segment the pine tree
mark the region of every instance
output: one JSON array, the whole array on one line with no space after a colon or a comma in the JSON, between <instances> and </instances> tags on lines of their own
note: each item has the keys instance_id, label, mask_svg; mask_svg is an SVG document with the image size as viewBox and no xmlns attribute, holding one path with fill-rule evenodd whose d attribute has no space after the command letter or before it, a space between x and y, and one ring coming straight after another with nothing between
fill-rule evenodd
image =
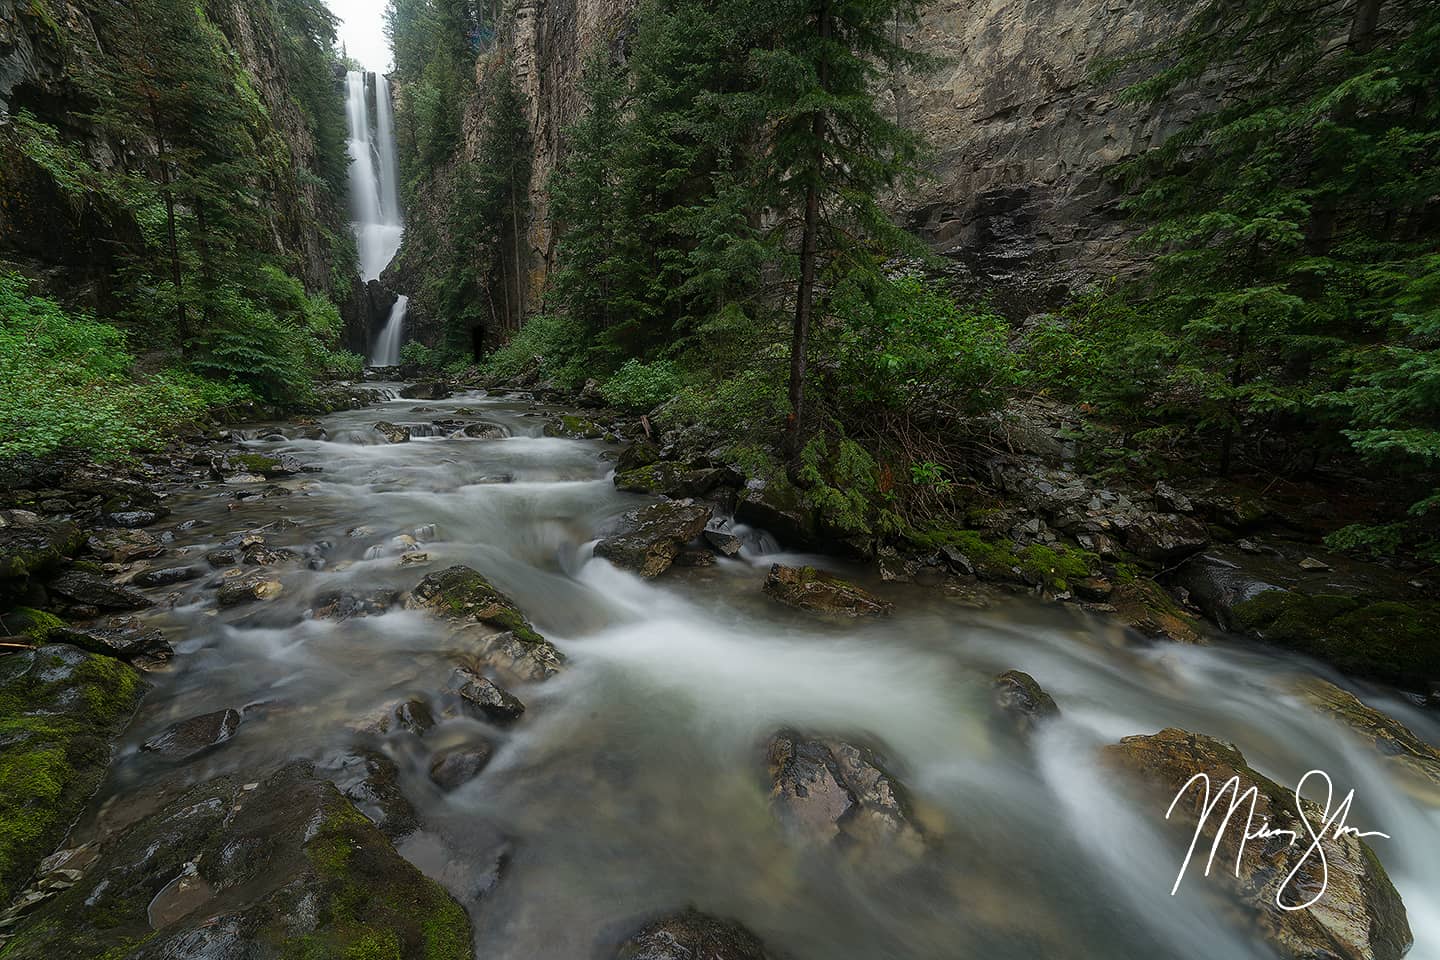
<instances>
[{"instance_id":1,"label":"pine tree","mask_svg":"<svg viewBox=\"0 0 1440 960\"><path fill-rule=\"evenodd\" d=\"M915 21L924 0L783 0L772 6L771 22L777 25L774 46L755 53L751 63L760 80L759 93L774 122L767 164L775 206L793 216L798 261L791 349L787 451L798 456L806 429L805 390L810 333L817 312L816 291L822 272L848 259L858 265L857 241L896 234L877 202L878 194L914 172L919 149L918 137L881 113L873 96L885 71L898 68L922 69L927 60L894 39L895 24Z\"/></svg>"}]
</instances>

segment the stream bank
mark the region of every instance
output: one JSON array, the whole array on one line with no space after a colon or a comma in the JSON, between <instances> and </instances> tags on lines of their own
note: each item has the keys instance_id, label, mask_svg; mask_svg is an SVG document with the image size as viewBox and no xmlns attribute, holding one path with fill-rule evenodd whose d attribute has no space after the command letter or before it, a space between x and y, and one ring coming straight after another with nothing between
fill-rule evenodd
<instances>
[{"instance_id":1,"label":"stream bank","mask_svg":"<svg viewBox=\"0 0 1440 960\"><path fill-rule=\"evenodd\" d=\"M1226 737L1279 783L1314 760L1366 787L1365 815L1417 838L1433 823L1434 721L1401 699L1380 694L1378 714L1330 682L1344 680L1306 662L1221 643L1208 648L1147 644L1079 605L1042 605L951 572L935 587L781 547L762 526L728 519L734 480L723 465L685 463L683 482L705 486L718 502L669 500L619 489L611 476L627 453L613 419L518 397L434 390L302 423L249 426L174 458L175 472L154 483L153 519L98 536L66 613L139 594L143 609L102 613L99 629L165 635L174 651L167 661L156 644L123 646L154 686L122 741L108 780L71 835L71 856L49 870L6 955L55 955L69 941L81 956L240 956L260 943L308 940L319 957L372 948L377 956L454 956L455 902L470 912L481 956L592 956L597 949L654 957L654 943L721 943L736 958L765 950L823 956L1053 953L1064 942L1085 956L1185 955L1183 931L1215 921L1203 902L1147 901L1150 873L1174 870L1164 842L1145 842L1123 869L1076 838L1079 821L1101 809L1142 822L1155 812L1104 790L1084 758L1125 736L1174 727ZM1411 852L1378 847L1425 956L1433 860L1422 844ZM1396 957L1406 937L1383 878L1362 876L1346 899L1378 920L1348 956ZM338 839L372 868L381 901L427 904L439 934L387 920L384 903L356 901L335 873ZM813 595L805 570L829 566L846 581L840 604L777 604L776 563ZM1094 887L1152 917L1118 930L1094 913ZM1041 683L995 705L989 677L1015 667ZM291 793L305 798L291 827L260 816L265 809ZM234 815L155 833L188 811L237 809ZM1059 870L1084 882L1036 893L1036 879ZM266 842L282 867L255 871ZM688 903L752 929L682 912ZM1237 933L1233 956L1252 956L1258 946ZM1178 751L1209 748L1174 736L1161 744ZM297 826L335 816L339 833ZM1283 928L1273 938L1325 933ZM848 616L875 601L877 617Z\"/></svg>"}]
</instances>

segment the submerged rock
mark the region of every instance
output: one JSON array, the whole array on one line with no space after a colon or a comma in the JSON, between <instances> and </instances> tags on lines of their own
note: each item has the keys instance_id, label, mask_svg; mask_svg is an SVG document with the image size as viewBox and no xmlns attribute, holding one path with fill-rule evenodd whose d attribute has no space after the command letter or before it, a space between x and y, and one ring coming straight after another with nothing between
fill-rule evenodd
<instances>
[{"instance_id":1,"label":"submerged rock","mask_svg":"<svg viewBox=\"0 0 1440 960\"><path fill-rule=\"evenodd\" d=\"M48 590L72 602L105 610L137 610L152 606L154 602L134 589L116 584L104 578L80 569L70 569L48 583Z\"/></svg>"},{"instance_id":2,"label":"submerged rock","mask_svg":"<svg viewBox=\"0 0 1440 960\"><path fill-rule=\"evenodd\" d=\"M383 437L387 443L395 444L409 441L412 433L408 427L394 424L387 421L381 421L374 424L372 429Z\"/></svg>"},{"instance_id":3,"label":"submerged rock","mask_svg":"<svg viewBox=\"0 0 1440 960\"><path fill-rule=\"evenodd\" d=\"M523 681L544 680L558 672L566 662L564 656L532 626L511 600L476 570L457 565L427 576L414 588L406 602L406 607L428 609L459 624L474 648L471 652L484 662Z\"/></svg>"},{"instance_id":4,"label":"submerged rock","mask_svg":"<svg viewBox=\"0 0 1440 960\"><path fill-rule=\"evenodd\" d=\"M342 755L325 768L324 772L343 794L391 840L398 840L412 833L419 825L418 813L402 791L399 769L393 760L377 750L360 749Z\"/></svg>"},{"instance_id":5,"label":"submerged rock","mask_svg":"<svg viewBox=\"0 0 1440 960\"><path fill-rule=\"evenodd\" d=\"M138 703L144 687L136 670L118 661L65 644L54 643L32 650L10 652L0 658L0 757L5 771L0 796L0 903L9 903L43 857L58 845L101 781L111 756L111 741L121 732Z\"/></svg>"},{"instance_id":6,"label":"submerged rock","mask_svg":"<svg viewBox=\"0 0 1440 960\"><path fill-rule=\"evenodd\" d=\"M1058 716L1060 712L1054 700L1031 675L1018 670L1010 670L996 676L992 682L993 699L997 707L1022 735L1028 735L1046 721Z\"/></svg>"},{"instance_id":7,"label":"submerged rock","mask_svg":"<svg viewBox=\"0 0 1440 960\"><path fill-rule=\"evenodd\" d=\"M37 909L20 927L7 952L7 960L91 960L100 956L146 960L176 960L180 958L379 957L421 960L465 960L471 956L471 931L465 911L437 884L399 856L379 830L327 782L316 778L306 764L294 764L254 783L227 776L201 784L119 833L81 880ZM187 878L188 896L173 896L179 878Z\"/></svg>"},{"instance_id":8,"label":"submerged rock","mask_svg":"<svg viewBox=\"0 0 1440 960\"><path fill-rule=\"evenodd\" d=\"M712 515L710 505L665 501L628 512L621 520L617 531L596 543L594 553L622 568L631 570L652 579L667 570L683 545L700 536Z\"/></svg>"},{"instance_id":9,"label":"submerged rock","mask_svg":"<svg viewBox=\"0 0 1440 960\"><path fill-rule=\"evenodd\" d=\"M172 761L184 761L227 743L234 735L241 721L241 714L236 710L229 708L191 717L172 724L160 733L146 740L141 746L141 750L155 753Z\"/></svg>"},{"instance_id":10,"label":"submerged rock","mask_svg":"<svg viewBox=\"0 0 1440 960\"><path fill-rule=\"evenodd\" d=\"M491 759L493 749L487 741L478 739L465 745L449 748L436 753L429 766L429 778L444 791L451 791L460 787L480 774Z\"/></svg>"},{"instance_id":11,"label":"submerged rock","mask_svg":"<svg viewBox=\"0 0 1440 960\"><path fill-rule=\"evenodd\" d=\"M1413 942L1402 902L1376 856L1365 842L1349 834L1336 837L1327 832L1323 856L1305 856L1309 841L1286 844L1282 836L1266 842L1254 839L1241 845L1246 832L1243 812L1230 822L1219 838L1215 869L1203 877L1203 865L1193 864L1185 883L1210 891L1224 891L1243 911L1249 926L1281 956L1297 960L1323 957L1350 960L1399 960ZM1238 776L1241 790L1256 787L1253 822L1309 838L1306 822L1317 826L1326 822L1320 806L1306 799L1302 823L1292 787L1282 787L1248 766L1239 750L1220 740L1170 727L1154 735L1129 737L1102 749L1102 764L1126 775L1139 791L1157 829L1168 832L1181 853L1194 837L1204 801L1204 789L1182 790L1195 774L1204 773L1211 779L1211 798L1229 778ZM1201 825L1196 860L1201 864L1225 821L1227 803ZM1276 907L1277 892L1291 905L1303 903L1324 886L1324 895L1307 909L1288 911ZM1181 797L1168 821L1164 812L1179 793ZM1286 878L1299 864L1299 874L1286 886ZM1250 812L1248 800L1241 809Z\"/></svg>"},{"instance_id":12,"label":"submerged rock","mask_svg":"<svg viewBox=\"0 0 1440 960\"><path fill-rule=\"evenodd\" d=\"M793 836L810 843L868 846L878 845L908 853L918 852L923 846L923 837L911 820L897 782L883 769L880 759L871 751L840 739L809 737L785 729L772 736L765 749L771 786L770 805L784 828Z\"/></svg>"},{"instance_id":13,"label":"submerged rock","mask_svg":"<svg viewBox=\"0 0 1440 960\"><path fill-rule=\"evenodd\" d=\"M382 736L395 731L406 731L418 737L423 736L435 726L435 720L429 704L422 699L412 698L386 703L352 725L357 732L373 736Z\"/></svg>"},{"instance_id":14,"label":"submerged rock","mask_svg":"<svg viewBox=\"0 0 1440 960\"><path fill-rule=\"evenodd\" d=\"M738 923L708 915L691 908L651 922L627 939L616 952L616 960L769 960L761 940Z\"/></svg>"},{"instance_id":15,"label":"submerged rock","mask_svg":"<svg viewBox=\"0 0 1440 960\"><path fill-rule=\"evenodd\" d=\"M376 616L384 613L399 602L400 592L390 588L377 588L364 593L336 590L321 592L316 598L312 613L315 618L341 621L356 617Z\"/></svg>"},{"instance_id":16,"label":"submerged rock","mask_svg":"<svg viewBox=\"0 0 1440 960\"><path fill-rule=\"evenodd\" d=\"M227 578L222 583L218 592L217 601L221 607L235 606L259 600L270 600L279 595L283 589L281 582L265 573L257 571Z\"/></svg>"},{"instance_id":17,"label":"submerged rock","mask_svg":"<svg viewBox=\"0 0 1440 960\"><path fill-rule=\"evenodd\" d=\"M812 612L850 617L878 616L891 613L893 605L850 583L825 572L808 567L801 568L785 566L777 563L772 565L764 584L766 594L786 604Z\"/></svg>"}]
</instances>

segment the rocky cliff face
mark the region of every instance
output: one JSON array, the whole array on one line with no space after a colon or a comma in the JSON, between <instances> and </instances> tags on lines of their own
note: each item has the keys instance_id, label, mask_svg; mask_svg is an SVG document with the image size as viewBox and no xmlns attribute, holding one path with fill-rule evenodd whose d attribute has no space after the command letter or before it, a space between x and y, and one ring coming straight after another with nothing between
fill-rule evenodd
<instances>
[{"instance_id":1,"label":"rocky cliff face","mask_svg":"<svg viewBox=\"0 0 1440 960\"><path fill-rule=\"evenodd\" d=\"M920 131L932 147L929 178L913 192L893 200L896 215L983 285L1003 292L1002 304L1018 315L1049 304L1077 285L1132 271L1140 261L1129 244L1132 234L1114 209L1115 191L1105 172L1109 165L1154 145L1208 97L1204 92L1164 114L1120 102L1119 92L1132 78L1122 73L1100 84L1089 76L1095 64L1133 49L1173 26L1179 13L1142 0L934 0L910 34L915 46L941 60L933 73L893 76L883 99L904 123ZM502 56L511 57L529 106L534 159L530 231L531 285L537 292L554 261L556 236L545 201L545 181L565 147L563 131L582 109L577 85L584 58L598 46L622 62L637 0L521 0ZM468 150L473 154L480 117L471 110Z\"/></svg>"},{"instance_id":2,"label":"rocky cliff face","mask_svg":"<svg viewBox=\"0 0 1440 960\"><path fill-rule=\"evenodd\" d=\"M105 17L112 8L95 0L0 0L0 260L16 263L32 273L48 276L56 292L92 307L103 307L116 253L139 242L139 229L129 214L96 190L67 190L25 144L27 135L18 119L22 111L58 132L58 147L105 174L152 150L154 145L109 143L86 117L93 104L85 89L107 58ZM316 146L304 116L288 89L279 36L270 5L234 0L208 0L203 10L222 34L264 106L274 133L268 142L284 153L288 170L314 170ZM329 237L346 231L343 214L314 176L274 176L264 185L274 248L294 265L310 290L327 289L330 284L332 251Z\"/></svg>"}]
</instances>

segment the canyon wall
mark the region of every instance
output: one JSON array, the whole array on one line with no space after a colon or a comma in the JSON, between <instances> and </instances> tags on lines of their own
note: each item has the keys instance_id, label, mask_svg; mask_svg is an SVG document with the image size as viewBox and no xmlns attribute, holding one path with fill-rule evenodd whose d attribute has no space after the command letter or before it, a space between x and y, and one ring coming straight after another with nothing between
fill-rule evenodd
<instances>
[{"instance_id":1,"label":"canyon wall","mask_svg":"<svg viewBox=\"0 0 1440 960\"><path fill-rule=\"evenodd\" d=\"M1010 313L1042 308L1076 286L1133 271L1140 261L1129 243L1133 235L1114 210L1115 192L1105 173L1111 164L1152 146L1210 95L1203 91L1164 114L1120 102L1119 92L1134 76L1122 72L1102 83L1090 78L1094 64L1132 50L1171 30L1181 13L1148 0L935 0L908 34L914 46L939 60L935 71L892 76L882 99L904 124L921 132L931 146L927 180L891 203L896 216L982 285L999 291ZM598 45L614 60L624 61L636 0L519 0L502 56L511 57L529 106L534 158L530 231L531 286L537 293L555 259L555 238L545 199L545 181L565 148L564 129L582 110L577 81L586 55ZM467 126L472 156L481 119L473 109Z\"/></svg>"}]
</instances>

